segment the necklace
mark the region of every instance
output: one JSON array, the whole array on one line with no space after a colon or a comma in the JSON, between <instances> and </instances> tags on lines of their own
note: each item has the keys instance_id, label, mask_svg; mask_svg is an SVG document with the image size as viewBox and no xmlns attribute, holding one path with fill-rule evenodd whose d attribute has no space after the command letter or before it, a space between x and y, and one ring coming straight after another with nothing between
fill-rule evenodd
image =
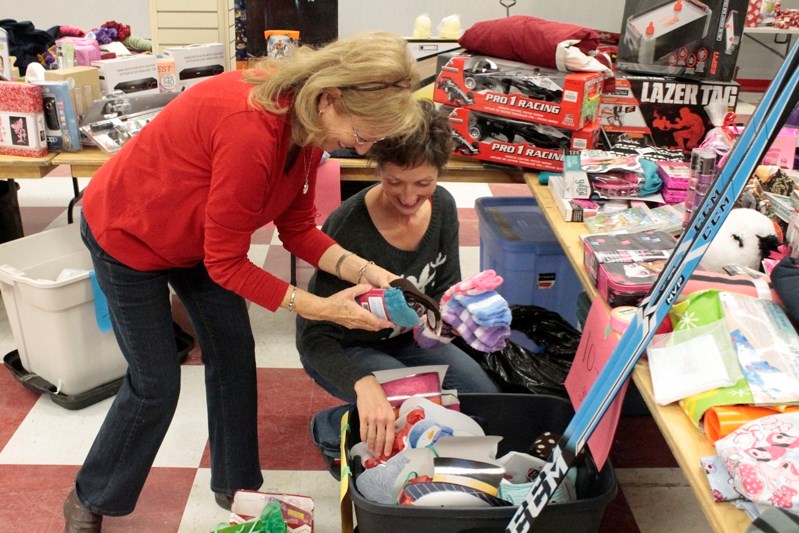
<instances>
[{"instance_id":1,"label":"necklace","mask_svg":"<svg viewBox=\"0 0 799 533\"><path fill-rule=\"evenodd\" d=\"M309 189L309 180L310 166L307 151L303 150L303 161L305 173L305 178L304 185L302 191L304 195L308 193Z\"/></svg>"}]
</instances>

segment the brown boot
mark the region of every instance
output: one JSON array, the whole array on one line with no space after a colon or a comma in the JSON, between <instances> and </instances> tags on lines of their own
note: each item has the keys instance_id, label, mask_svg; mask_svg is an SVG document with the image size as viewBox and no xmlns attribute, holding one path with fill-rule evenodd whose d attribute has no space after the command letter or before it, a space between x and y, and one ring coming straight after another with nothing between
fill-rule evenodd
<instances>
[{"instance_id":1,"label":"brown boot","mask_svg":"<svg viewBox=\"0 0 799 533\"><path fill-rule=\"evenodd\" d=\"M73 489L68 496L63 506L65 521L64 533L100 533L103 517L88 510L81 504L74 489Z\"/></svg>"}]
</instances>

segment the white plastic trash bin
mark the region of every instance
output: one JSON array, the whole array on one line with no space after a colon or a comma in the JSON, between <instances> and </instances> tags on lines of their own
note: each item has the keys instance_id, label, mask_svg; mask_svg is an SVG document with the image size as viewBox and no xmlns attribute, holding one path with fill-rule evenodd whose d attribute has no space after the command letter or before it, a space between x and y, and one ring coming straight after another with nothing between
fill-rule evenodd
<instances>
[{"instance_id":1,"label":"white plastic trash bin","mask_svg":"<svg viewBox=\"0 0 799 533\"><path fill-rule=\"evenodd\" d=\"M83 393L121 378L126 372L127 364L118 346L112 331L101 332L95 319L94 300L90 277L92 266L89 253L81 241L78 223L65 226L0 244L0 289L22 366L29 372L37 375L51 383L61 395L74 395ZM55 281L64 272L61 280Z\"/></svg>"}]
</instances>

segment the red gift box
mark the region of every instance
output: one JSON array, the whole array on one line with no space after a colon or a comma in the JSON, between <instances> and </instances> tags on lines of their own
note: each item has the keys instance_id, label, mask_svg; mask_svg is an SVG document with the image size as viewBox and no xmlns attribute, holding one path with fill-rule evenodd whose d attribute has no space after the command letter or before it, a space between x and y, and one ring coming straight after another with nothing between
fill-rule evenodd
<instances>
[{"instance_id":1,"label":"red gift box","mask_svg":"<svg viewBox=\"0 0 799 533\"><path fill-rule=\"evenodd\" d=\"M0 82L0 154L36 157L44 156L48 152L47 147L42 89L39 85L15 82Z\"/></svg>"}]
</instances>

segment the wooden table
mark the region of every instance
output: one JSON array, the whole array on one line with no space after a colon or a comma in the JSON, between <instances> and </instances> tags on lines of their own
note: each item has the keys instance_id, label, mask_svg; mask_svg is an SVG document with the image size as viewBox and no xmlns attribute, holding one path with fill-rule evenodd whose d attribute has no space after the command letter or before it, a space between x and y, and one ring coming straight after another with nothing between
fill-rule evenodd
<instances>
[{"instance_id":1,"label":"wooden table","mask_svg":"<svg viewBox=\"0 0 799 533\"><path fill-rule=\"evenodd\" d=\"M43 178L56 167L52 161L56 154L50 153L42 157L25 157L5 155L0 155L0 179L11 180L33 178Z\"/></svg>"},{"instance_id":2,"label":"wooden table","mask_svg":"<svg viewBox=\"0 0 799 533\"><path fill-rule=\"evenodd\" d=\"M89 178L109 159L110 155L95 147L88 147L76 152L67 152L51 153L39 158L0 155L0 179L37 178L44 178L58 166L64 165L69 166L73 189L73 197L68 204L67 217L69 223L73 223L73 210L82 195L77 178ZM448 165L448 170L439 180L444 181L479 183L522 183L524 178L521 171L510 168L488 166L479 161L461 156L453 155ZM342 182L369 182L377 180L374 168L363 158L336 158L340 165Z\"/></svg>"},{"instance_id":3,"label":"wooden table","mask_svg":"<svg viewBox=\"0 0 799 533\"><path fill-rule=\"evenodd\" d=\"M711 495L706 476L700 464L700 457L716 454L715 448L703 434L697 430L675 402L662 407L655 402L648 362L642 358L633 370L632 378L678 463L693 490L701 508L714 530L720 533L744 532L751 522L747 515L729 503L715 503ZM525 173L525 179L589 296L593 299L598 294L583 265L583 249L580 236L589 233L584 223L565 222L546 185L539 184L537 173Z\"/></svg>"}]
</instances>

